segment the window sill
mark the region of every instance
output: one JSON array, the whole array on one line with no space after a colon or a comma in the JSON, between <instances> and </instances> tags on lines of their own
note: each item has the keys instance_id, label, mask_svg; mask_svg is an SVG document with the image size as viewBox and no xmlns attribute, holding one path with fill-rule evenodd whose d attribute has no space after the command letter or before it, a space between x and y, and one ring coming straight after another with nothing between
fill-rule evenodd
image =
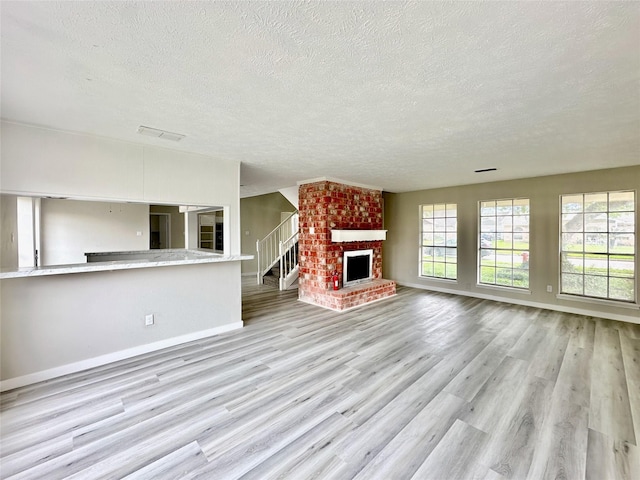
<instances>
[{"instance_id":1,"label":"window sill","mask_svg":"<svg viewBox=\"0 0 640 480\"><path fill-rule=\"evenodd\" d=\"M531 290L527 289L523 289L515 287L511 287L498 285L493 285L478 283L476 283L476 287L481 288L485 288L491 290L496 290L514 293L522 294L527 295L531 295Z\"/></svg>"},{"instance_id":2,"label":"window sill","mask_svg":"<svg viewBox=\"0 0 640 480\"><path fill-rule=\"evenodd\" d=\"M457 279L453 279L438 277L425 276L419 275L418 277L419 279L428 280L433 280L446 283L457 284L458 280Z\"/></svg>"},{"instance_id":3,"label":"window sill","mask_svg":"<svg viewBox=\"0 0 640 480\"><path fill-rule=\"evenodd\" d=\"M640 309L640 305L636 303L631 303L620 301L611 300L588 297L566 294L557 294L556 298L560 300L574 301L575 302L596 304L628 309L635 310Z\"/></svg>"}]
</instances>

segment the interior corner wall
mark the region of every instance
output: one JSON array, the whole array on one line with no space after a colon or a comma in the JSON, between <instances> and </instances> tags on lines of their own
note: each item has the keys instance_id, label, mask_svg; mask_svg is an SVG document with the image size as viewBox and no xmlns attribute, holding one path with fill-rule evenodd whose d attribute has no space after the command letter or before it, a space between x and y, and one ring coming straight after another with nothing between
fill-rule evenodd
<instances>
[{"instance_id":1,"label":"interior corner wall","mask_svg":"<svg viewBox=\"0 0 640 480\"><path fill-rule=\"evenodd\" d=\"M281 222L281 212L292 212L296 210L294 206L279 192L244 198L240 199L241 245L241 249L243 253L256 255L256 241L262 239L272 231ZM242 261L242 273L248 275L257 273L257 257L252 260Z\"/></svg>"},{"instance_id":2,"label":"interior corner wall","mask_svg":"<svg viewBox=\"0 0 640 480\"><path fill-rule=\"evenodd\" d=\"M640 166L630 167L462 186L393 194L385 192L385 228L389 230L383 246L383 267L386 277L405 285L552 309L587 314L640 323L640 311L636 308L625 308L597 303L567 300L556 297L559 286L559 198L561 194L598 192L636 189L636 215L638 219L638 188L640 184ZM530 294L512 289L477 285L478 201L508 198L530 198ZM419 276L420 204L456 203L458 213L458 281L431 279ZM636 299L640 298L638 271L636 272ZM640 241L636 238L636 259L638 259ZM547 285L552 285L553 293L546 292Z\"/></svg>"}]
</instances>

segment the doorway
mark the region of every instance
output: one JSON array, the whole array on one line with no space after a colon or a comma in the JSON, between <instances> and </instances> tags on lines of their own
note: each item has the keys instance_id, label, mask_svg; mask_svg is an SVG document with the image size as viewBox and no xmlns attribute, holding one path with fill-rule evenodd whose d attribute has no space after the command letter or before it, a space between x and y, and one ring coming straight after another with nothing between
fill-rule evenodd
<instances>
[{"instance_id":1,"label":"doorway","mask_svg":"<svg viewBox=\"0 0 640 480\"><path fill-rule=\"evenodd\" d=\"M212 250L222 253L224 249L224 214L223 210L219 210L198 214L199 236L199 243L198 248Z\"/></svg>"},{"instance_id":2,"label":"doorway","mask_svg":"<svg viewBox=\"0 0 640 480\"><path fill-rule=\"evenodd\" d=\"M171 216L167 213L150 213L150 249L166 249L171 248Z\"/></svg>"}]
</instances>

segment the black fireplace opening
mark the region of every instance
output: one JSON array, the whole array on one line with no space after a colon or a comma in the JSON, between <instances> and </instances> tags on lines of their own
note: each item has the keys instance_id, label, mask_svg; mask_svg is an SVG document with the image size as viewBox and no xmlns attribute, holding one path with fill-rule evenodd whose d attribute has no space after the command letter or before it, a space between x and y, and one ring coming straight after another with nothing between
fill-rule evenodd
<instances>
[{"instance_id":1,"label":"black fireplace opening","mask_svg":"<svg viewBox=\"0 0 640 480\"><path fill-rule=\"evenodd\" d=\"M344 259L344 270L343 283L345 286L352 284L363 282L372 278L372 256L373 252L369 249L364 251L350 252L345 252Z\"/></svg>"},{"instance_id":2,"label":"black fireplace opening","mask_svg":"<svg viewBox=\"0 0 640 480\"><path fill-rule=\"evenodd\" d=\"M348 257L347 261L348 265L347 274L347 282L350 282L368 278L370 274L369 270L369 266L370 260L369 255L360 255L356 256Z\"/></svg>"}]
</instances>

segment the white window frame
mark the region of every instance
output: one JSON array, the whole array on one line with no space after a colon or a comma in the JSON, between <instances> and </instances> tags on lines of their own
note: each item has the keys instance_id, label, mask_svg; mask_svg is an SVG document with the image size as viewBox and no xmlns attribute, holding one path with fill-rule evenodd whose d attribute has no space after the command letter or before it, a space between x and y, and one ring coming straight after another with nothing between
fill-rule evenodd
<instances>
[{"instance_id":1,"label":"white window frame","mask_svg":"<svg viewBox=\"0 0 640 480\"><path fill-rule=\"evenodd\" d=\"M457 227L458 207L457 203L450 203L441 202L437 203L427 203L419 205L419 245L418 274L420 278L457 282L458 263L457 260L458 248L457 239L458 231ZM435 219L443 219L444 223L444 229L435 230L435 222L430 232L424 232L424 207L431 207L434 211L437 206L443 207L444 217L431 217ZM424 249L442 249L444 253L444 262L436 262L435 259L430 262L433 266L433 271L431 275L423 273L424 257ZM434 240L430 242L424 243L425 234L439 234L444 236L444 244L440 244ZM443 265L444 269L444 276L440 276L435 274L436 265ZM455 211L455 215L450 215L450 211ZM452 271L456 272L453 274L449 273Z\"/></svg>"},{"instance_id":2,"label":"white window frame","mask_svg":"<svg viewBox=\"0 0 640 480\"><path fill-rule=\"evenodd\" d=\"M637 219L637 190L613 190L611 191L567 193L559 196L559 251L558 264L559 276L558 280L559 288L558 298L622 306L636 306L638 301L637 294L638 268L637 245L638 224ZM582 213L581 231L564 230L564 215L569 215L563 209L563 199L567 197L577 197L582 195L582 211L577 213ZM611 256L632 257L633 271L633 276L612 275L610 271ZM610 217L611 213L631 213L634 223L632 232L623 232L611 230ZM631 280L633 298L627 299L617 298L611 294L611 279ZM633 211L625 210L610 210L611 194L633 193ZM584 211L585 196L596 196L599 195L607 195L607 211L593 212ZM606 278L606 295L593 295L585 293L585 283L586 277ZM589 274L585 272L587 255L594 260L598 257L606 258L605 263L607 270L607 275ZM623 235L628 234L631 238L630 253L623 253L612 251L616 246L611 246L610 234ZM591 231L585 224L585 214L597 214L606 215L606 230ZM587 251L586 238L588 234L607 237L606 244L606 252ZM582 250L564 249L564 235L572 235L583 235ZM582 255L584 259L580 271L565 271L567 261L565 255L570 256L572 254L578 256ZM582 276L582 293L573 292L567 285L569 279L565 280L565 275Z\"/></svg>"},{"instance_id":3,"label":"white window frame","mask_svg":"<svg viewBox=\"0 0 640 480\"><path fill-rule=\"evenodd\" d=\"M518 197L516 198L490 199L478 201L478 208L477 271L477 285L483 287L507 289L519 292L529 293L531 282L529 265L531 244L530 232L531 218L531 198ZM497 232L497 224L492 232L483 230L483 218L495 218L496 224L498 217L511 217L511 248L497 248L498 234L506 236L509 232ZM514 217L523 217L527 217L526 229L520 233L527 235L527 249L515 248L515 234L516 234ZM498 268L511 270L511 284L498 283ZM527 286L514 285L514 274L520 271L526 271ZM513 210L514 202L527 201L527 214L514 214ZM511 214L498 215L497 210L499 202L511 202ZM503 252L503 257L510 256L511 267L498 267L497 252ZM494 202L496 210L493 215L482 215L483 203ZM483 268L494 268L494 282L483 281ZM494 265L483 264L484 252L488 250L494 252ZM494 238L485 239L488 234ZM485 242L491 242L487 246Z\"/></svg>"}]
</instances>

